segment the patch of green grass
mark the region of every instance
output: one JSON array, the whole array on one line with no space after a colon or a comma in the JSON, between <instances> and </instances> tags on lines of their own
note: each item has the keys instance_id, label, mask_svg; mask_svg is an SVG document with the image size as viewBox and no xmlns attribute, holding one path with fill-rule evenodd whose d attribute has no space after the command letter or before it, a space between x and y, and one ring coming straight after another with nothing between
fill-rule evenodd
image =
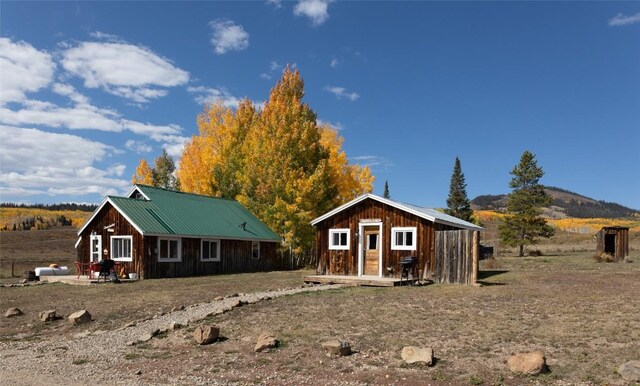
<instances>
[{"instance_id":1,"label":"patch of green grass","mask_svg":"<svg viewBox=\"0 0 640 386\"><path fill-rule=\"evenodd\" d=\"M468 380L470 385L479 386L484 384L484 379L476 375L471 375Z\"/></svg>"},{"instance_id":2,"label":"patch of green grass","mask_svg":"<svg viewBox=\"0 0 640 386\"><path fill-rule=\"evenodd\" d=\"M124 359L128 360L132 360L140 358L141 356L143 356L138 353L127 353L126 355L125 353Z\"/></svg>"}]
</instances>

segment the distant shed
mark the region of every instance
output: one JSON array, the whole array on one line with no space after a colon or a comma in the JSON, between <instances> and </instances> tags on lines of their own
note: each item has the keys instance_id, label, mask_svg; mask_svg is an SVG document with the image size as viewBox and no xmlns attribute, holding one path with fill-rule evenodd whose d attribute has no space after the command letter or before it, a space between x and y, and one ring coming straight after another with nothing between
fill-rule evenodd
<instances>
[{"instance_id":1,"label":"distant shed","mask_svg":"<svg viewBox=\"0 0 640 386\"><path fill-rule=\"evenodd\" d=\"M629 253L629 241L628 237L629 233L629 227L612 226L614 227L604 227L596 234L597 246L597 251L599 254L604 253L612 254L616 261L622 261Z\"/></svg>"}]
</instances>

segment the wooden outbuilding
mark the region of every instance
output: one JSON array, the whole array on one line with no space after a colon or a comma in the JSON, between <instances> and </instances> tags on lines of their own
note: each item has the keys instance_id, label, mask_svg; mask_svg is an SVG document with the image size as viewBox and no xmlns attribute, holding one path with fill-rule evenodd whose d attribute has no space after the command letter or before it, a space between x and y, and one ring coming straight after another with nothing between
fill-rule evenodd
<instances>
[{"instance_id":1,"label":"wooden outbuilding","mask_svg":"<svg viewBox=\"0 0 640 386\"><path fill-rule=\"evenodd\" d=\"M275 268L280 237L239 203L233 200L203 196L142 185L135 185L126 197L107 196L78 232L79 239L76 245L78 263L86 264L99 261L106 257L116 261L124 273L137 273L139 278L145 279L246 272L271 270Z\"/></svg>"},{"instance_id":2,"label":"wooden outbuilding","mask_svg":"<svg viewBox=\"0 0 640 386\"><path fill-rule=\"evenodd\" d=\"M436 210L402 203L371 194L365 194L319 217L310 223L316 227L316 251L318 259L318 274L345 277L352 277L356 279L401 278L408 258L413 256L418 277L414 274L413 279L428 279L442 283L473 284L477 281L479 240L479 232L482 228L476 225L445 214Z\"/></svg>"},{"instance_id":3,"label":"wooden outbuilding","mask_svg":"<svg viewBox=\"0 0 640 386\"><path fill-rule=\"evenodd\" d=\"M601 254L605 253L614 256L616 261L622 261L625 257L629 255L629 227L611 226L613 227L604 227L596 234L597 246L597 253Z\"/></svg>"}]
</instances>

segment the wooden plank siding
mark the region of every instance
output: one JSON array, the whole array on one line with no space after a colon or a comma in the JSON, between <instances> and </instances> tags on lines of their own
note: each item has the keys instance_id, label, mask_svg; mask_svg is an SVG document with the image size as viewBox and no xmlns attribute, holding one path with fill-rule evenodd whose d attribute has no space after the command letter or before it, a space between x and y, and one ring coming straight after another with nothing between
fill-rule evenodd
<instances>
[{"instance_id":1,"label":"wooden plank siding","mask_svg":"<svg viewBox=\"0 0 640 386\"><path fill-rule=\"evenodd\" d=\"M120 265L124 265L126 272L137 272L140 276L144 269L144 261L138 257L144 255L142 236L111 204L107 203L84 230L80 235L82 238L77 248L77 261L87 264L90 260L90 236L94 233L102 237L102 250L107 250L107 256L111 257L111 236L133 236L132 248L133 262L119 262ZM113 224L113 233L104 228ZM104 258L105 254L101 253L101 257Z\"/></svg>"},{"instance_id":2,"label":"wooden plank siding","mask_svg":"<svg viewBox=\"0 0 640 386\"><path fill-rule=\"evenodd\" d=\"M625 257L629 255L629 228L621 227L604 227L596 234L597 246L597 251L600 255L606 252L612 254L616 261L622 261ZM614 247L613 251L607 249L606 242L607 236L614 238Z\"/></svg>"},{"instance_id":3,"label":"wooden plank siding","mask_svg":"<svg viewBox=\"0 0 640 386\"><path fill-rule=\"evenodd\" d=\"M260 259L252 259L252 242L245 240L220 240L220 262L203 262L200 258L201 238L182 238L182 258L180 262L159 262L157 257L158 253L157 236L143 236L108 202L93 219L80 235L82 238L77 248L77 260L84 263L88 263L90 258L90 237L92 232L102 236L102 249L107 251L107 257L111 254L110 236L133 236L132 255L132 262L118 262L125 267L127 273L135 272L143 279L193 276L263 271L267 271L278 268L278 242L260 242ZM104 228L114 223L113 232L109 232ZM176 238L168 234L166 238ZM206 240L217 239L212 237Z\"/></svg>"},{"instance_id":4,"label":"wooden plank siding","mask_svg":"<svg viewBox=\"0 0 640 386\"><path fill-rule=\"evenodd\" d=\"M366 199L335 214L316 224L316 250L318 258L318 273L324 275L358 276L359 235L360 225L374 220L382 222L381 244L382 250L382 277L399 278L402 272L401 262L405 257L414 256L418 258L418 271L421 277L444 283L473 284L477 278L477 269L473 257L479 243L479 236L477 231L466 230L433 222L413 214L372 199ZM392 250L392 230L396 227L416 227L416 250ZM329 250L329 229L350 229L349 250ZM442 245L435 243L439 236Z\"/></svg>"},{"instance_id":5,"label":"wooden plank siding","mask_svg":"<svg viewBox=\"0 0 640 386\"><path fill-rule=\"evenodd\" d=\"M418 258L419 272L429 271L429 266L432 266L432 250L431 246L435 229L434 224L427 220L374 200L364 200L356 205L352 206L317 224L316 244L318 260L318 271L323 274L357 276L358 272L358 238L359 226L362 220L382 220L381 244L382 252L382 271L383 277L401 277L401 261L404 257L413 256ZM391 250L391 231L392 227L417 227L416 250ZM350 250L329 250L329 229L346 228L350 229Z\"/></svg>"}]
</instances>

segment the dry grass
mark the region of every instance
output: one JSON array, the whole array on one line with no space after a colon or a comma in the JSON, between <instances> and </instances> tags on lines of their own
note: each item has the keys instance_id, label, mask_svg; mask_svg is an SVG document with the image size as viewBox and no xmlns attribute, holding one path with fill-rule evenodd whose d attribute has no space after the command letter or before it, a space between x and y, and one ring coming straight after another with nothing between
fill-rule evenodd
<instances>
[{"instance_id":1,"label":"dry grass","mask_svg":"<svg viewBox=\"0 0 640 386\"><path fill-rule=\"evenodd\" d=\"M152 341L152 348L157 354L151 362L141 357L135 361L135 368L152 364L163 369L149 372L147 380L151 381L159 376L195 375L199 377L248 383L295 384L342 384L350 382L369 384L504 384L517 385L528 383L610 384L621 382L615 370L622 362L637 360L640 349L640 304L636 295L640 292L640 263L597 264L588 253L563 256L496 259L496 268L482 271L483 288L436 285L424 287L387 288L354 288L292 296L242 307L207 321L220 326L224 341L209 346L195 347L190 337L191 329L165 339ZM517 377L509 372L505 363L510 354L541 348L546 353L551 372L536 378ZM426 368L405 365L398 355L405 344L433 347L438 361L434 367ZM319 344L325 340L338 337L350 341L357 353L349 357L334 359L325 357ZM257 354L252 351L257 336L264 331L271 331L282 340L283 346L270 354ZM163 353L173 353L183 359L177 363L172 356L162 360Z\"/></svg>"}]
</instances>

